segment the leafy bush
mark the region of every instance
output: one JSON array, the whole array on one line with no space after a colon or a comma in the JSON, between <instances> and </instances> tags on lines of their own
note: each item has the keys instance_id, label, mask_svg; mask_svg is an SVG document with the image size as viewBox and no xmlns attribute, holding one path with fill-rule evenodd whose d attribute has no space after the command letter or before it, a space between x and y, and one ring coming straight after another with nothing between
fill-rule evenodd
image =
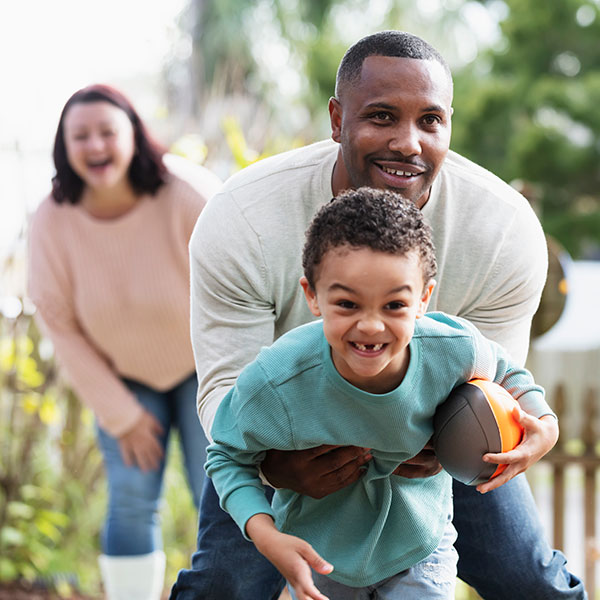
<instances>
[{"instance_id":1,"label":"leafy bush","mask_svg":"<svg viewBox=\"0 0 600 600\"><path fill-rule=\"evenodd\" d=\"M69 597L73 584L88 593L97 593L100 587L96 556L100 555L99 538L106 502L106 496L101 455L96 446L92 415L59 378L50 346L40 335L31 314L22 311L14 318L0 315L0 582L20 579L44 581L54 587L62 596ZM167 555L167 586L176 576L178 570L189 565L189 556L195 544L197 516L189 495L180 491L186 486L179 454L173 443L166 478L166 501L162 510L165 547Z\"/></svg>"}]
</instances>

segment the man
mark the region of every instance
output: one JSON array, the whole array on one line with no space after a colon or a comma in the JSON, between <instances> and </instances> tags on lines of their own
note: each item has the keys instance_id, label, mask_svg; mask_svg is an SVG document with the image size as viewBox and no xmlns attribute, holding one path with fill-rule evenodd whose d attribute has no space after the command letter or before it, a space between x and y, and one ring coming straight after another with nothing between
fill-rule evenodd
<instances>
[{"instance_id":1,"label":"man","mask_svg":"<svg viewBox=\"0 0 600 600\"><path fill-rule=\"evenodd\" d=\"M542 230L525 198L484 169L450 151L452 80L446 61L422 39L395 30L367 36L348 50L339 67L335 95L329 104L333 139L264 160L231 178L202 213L191 241L192 271L192 336L200 385L198 414L208 435L218 406L243 367L284 332L311 319L298 284L303 233L316 210L342 190L366 185L399 191L420 208L433 229L438 261L438 284L429 307L467 318L486 335L503 345L517 362L525 362L531 318L537 308L546 272L546 248ZM476 490L454 482L454 523L458 532L459 576L477 589L486 600L586 598L582 583L565 569L565 557L547 545L526 480L520 475L500 488L481 496ZM278 574L235 529L235 525L216 505L218 500L210 482L206 483L201 510L198 550L192 560L192 571L181 571L171 597L179 599L276 599L281 585ZM268 452L261 467L271 485L292 489L319 499L356 481L368 456L365 448L319 448L300 452ZM440 471L432 451L428 448L395 471L398 477L424 477ZM532 450L527 435L518 450L526 454Z\"/></svg>"}]
</instances>

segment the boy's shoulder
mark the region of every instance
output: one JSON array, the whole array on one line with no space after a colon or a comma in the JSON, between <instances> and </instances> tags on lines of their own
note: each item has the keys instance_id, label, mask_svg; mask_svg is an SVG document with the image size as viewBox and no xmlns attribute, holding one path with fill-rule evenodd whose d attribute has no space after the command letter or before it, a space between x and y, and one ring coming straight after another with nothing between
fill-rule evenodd
<instances>
[{"instance_id":1,"label":"boy's shoulder","mask_svg":"<svg viewBox=\"0 0 600 600\"><path fill-rule=\"evenodd\" d=\"M439 311L434 311L426 313L422 318L417 320L413 337L420 338L425 338L434 337L438 338L451 337L458 337L471 338L478 335L478 331L473 324L466 319Z\"/></svg>"},{"instance_id":2,"label":"boy's shoulder","mask_svg":"<svg viewBox=\"0 0 600 600\"><path fill-rule=\"evenodd\" d=\"M322 320L319 320L302 325L287 332L279 338L270 346L262 348L255 361L260 368L273 385L280 385L293 378L321 365L323 361L323 353L324 337Z\"/></svg>"}]
</instances>

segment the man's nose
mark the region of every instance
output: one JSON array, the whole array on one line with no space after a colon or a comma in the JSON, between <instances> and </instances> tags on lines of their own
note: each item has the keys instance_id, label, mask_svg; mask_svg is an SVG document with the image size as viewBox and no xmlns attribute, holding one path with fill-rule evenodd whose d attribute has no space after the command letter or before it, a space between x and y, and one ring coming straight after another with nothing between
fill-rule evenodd
<instances>
[{"instance_id":1,"label":"man's nose","mask_svg":"<svg viewBox=\"0 0 600 600\"><path fill-rule=\"evenodd\" d=\"M388 145L391 150L399 153L407 157L421 154L421 138L420 131L416 124L407 122L399 122L392 130L392 135Z\"/></svg>"}]
</instances>

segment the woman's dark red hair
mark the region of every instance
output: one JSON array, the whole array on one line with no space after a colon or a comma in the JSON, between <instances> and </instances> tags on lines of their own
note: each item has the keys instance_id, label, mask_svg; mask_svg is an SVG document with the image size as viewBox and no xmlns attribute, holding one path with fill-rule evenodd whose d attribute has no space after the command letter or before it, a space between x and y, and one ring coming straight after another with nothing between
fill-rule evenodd
<instances>
[{"instance_id":1,"label":"woman's dark red hair","mask_svg":"<svg viewBox=\"0 0 600 600\"><path fill-rule=\"evenodd\" d=\"M53 156L56 173L52 179L52 196L57 203L68 202L75 204L80 201L85 184L71 167L68 161L64 135L64 119L70 107L77 103L107 102L123 110L127 115L133 126L135 146L135 153L128 171L129 180L135 192L155 194L158 189L166 180L167 170L162 160L165 149L151 137L141 119L131 103L121 92L107 85L95 84L79 90L68 99L61 113L54 142Z\"/></svg>"}]
</instances>

